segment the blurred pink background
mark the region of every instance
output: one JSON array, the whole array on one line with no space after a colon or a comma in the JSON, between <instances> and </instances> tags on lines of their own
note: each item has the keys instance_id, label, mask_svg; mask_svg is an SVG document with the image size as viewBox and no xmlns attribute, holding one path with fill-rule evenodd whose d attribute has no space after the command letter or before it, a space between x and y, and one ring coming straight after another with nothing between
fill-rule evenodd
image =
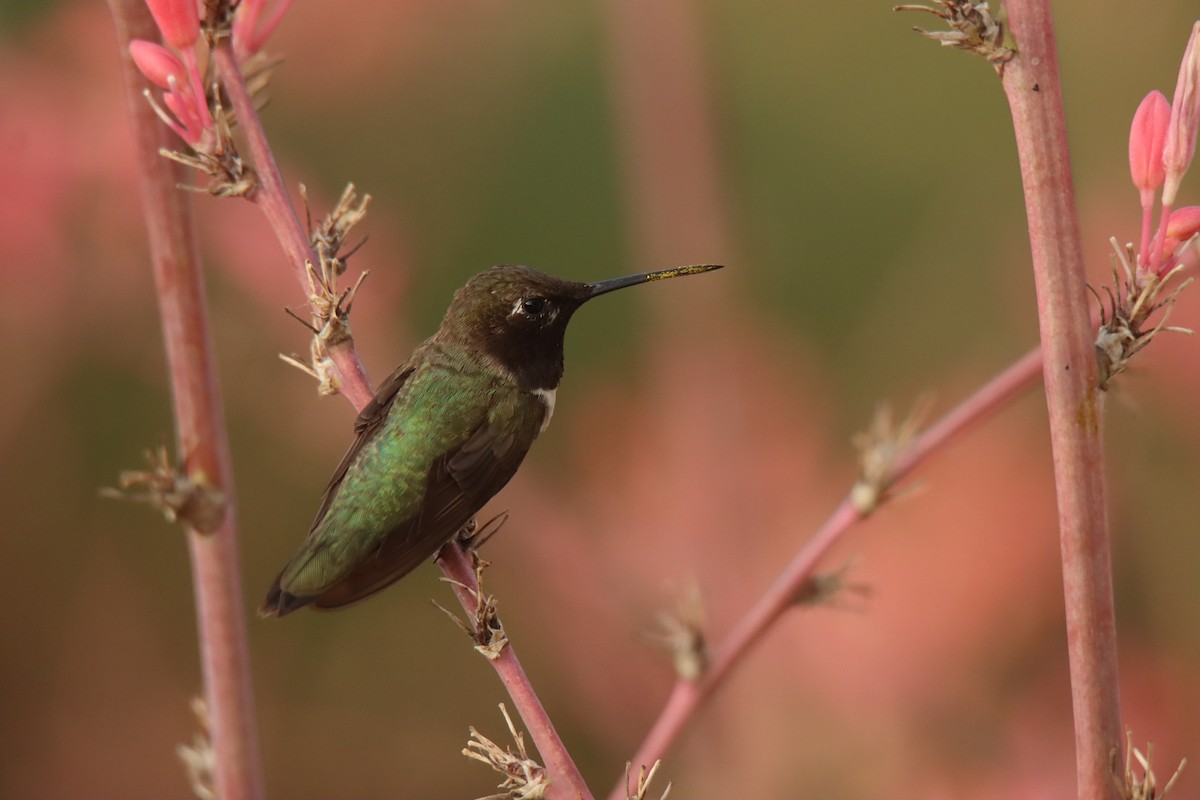
<instances>
[{"instance_id":1,"label":"blurred pink background","mask_svg":"<svg viewBox=\"0 0 1200 800\"><path fill-rule=\"evenodd\" d=\"M722 273L613 295L573 322L558 413L517 478L489 507L512 517L485 551L504 620L547 707L597 795L608 792L657 713L673 680L669 661L641 637L676 588L694 579L703 592L712 640L718 641L840 499L856 473L849 439L883 399L902 410L926 392L940 414L1035 343L1032 283L1011 131L1000 90L988 65L910 34L933 17L892 14L887 3L494 3L296 4L273 43L284 59L263 118L291 187L304 180L322 213L349 179L376 198L350 271L371 270L353 318L361 355L379 380L435 327L454 288L490 263L521 262L582 281L703 260L728 264ZM0 1L0 337L9 344L0 410L0 556L10 572L0 588L0 797L189 797L174 747L194 732L187 699L200 688L189 573L182 536L146 509L99 499L96 492L170 435L169 398L111 25L102 3ZM1041 393L1034 391L929 462L910 493L848 536L828 565L871 587L870 597L789 615L693 725L661 771L682 797L1058 798L1073 792L1072 738L1053 494ZM492 792L494 775L460 756L469 724L503 742L498 680L428 598L452 602L429 566L372 601L345 613L248 622L269 797L474 797ZM1200 586L1198 342L1165 333L1111 392L1108 422L1123 713L1140 746L1153 737L1161 784L1181 757L1200 758ZM261 216L246 202L195 198L237 477L247 615L306 530L326 480L349 440L353 412L275 357L307 348L303 331L280 311L303 301ZM1196 5L1179 1L1105 9L1077 0L1055 4L1085 243L1096 286L1108 279L1108 237L1133 238L1139 221L1124 148L1132 110L1151 87L1170 93ZM1200 328L1195 288L1184 294L1173 322ZM1175 791L1197 796L1194 770ZM1200 203L1194 175L1182 197Z\"/></svg>"}]
</instances>

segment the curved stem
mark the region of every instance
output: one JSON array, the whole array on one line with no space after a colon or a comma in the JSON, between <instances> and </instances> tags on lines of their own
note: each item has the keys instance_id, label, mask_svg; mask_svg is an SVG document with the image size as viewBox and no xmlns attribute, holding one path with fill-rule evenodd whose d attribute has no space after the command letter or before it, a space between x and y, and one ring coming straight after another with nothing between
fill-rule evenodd
<instances>
[{"instance_id":1,"label":"curved stem","mask_svg":"<svg viewBox=\"0 0 1200 800\"><path fill-rule=\"evenodd\" d=\"M230 98L238 124L247 142L258 180L258 186L251 198L262 210L290 261L297 280L307 295L309 289L306 263L317 264L318 260L285 187L230 41L227 37L219 42L214 52L222 83Z\"/></svg>"},{"instance_id":2,"label":"curved stem","mask_svg":"<svg viewBox=\"0 0 1200 800\"><path fill-rule=\"evenodd\" d=\"M633 759L634 768L650 765L664 756L703 702L715 691L779 618L795 605L795 598L812 577L816 566L831 547L862 517L847 497L838 507L716 649L712 664L699 681L678 680L662 712ZM928 457L984 418L1005 405L1036 381L1042 370L1041 350L1035 349L1024 356L921 434L894 465L890 483L903 479ZM623 800L623 784L610 793L609 800Z\"/></svg>"},{"instance_id":3,"label":"curved stem","mask_svg":"<svg viewBox=\"0 0 1200 800\"><path fill-rule=\"evenodd\" d=\"M251 198L263 212L290 261L296 278L306 295L310 295L309 274L310 267L320 263L283 182L230 41L225 39L218 44L214 54L222 82L230 98L238 123L246 138L258 177L258 186ZM347 321L339 320L346 332L335 341L326 343L326 351L339 376L337 388L360 411L374 396L367 375L350 335Z\"/></svg>"}]
</instances>

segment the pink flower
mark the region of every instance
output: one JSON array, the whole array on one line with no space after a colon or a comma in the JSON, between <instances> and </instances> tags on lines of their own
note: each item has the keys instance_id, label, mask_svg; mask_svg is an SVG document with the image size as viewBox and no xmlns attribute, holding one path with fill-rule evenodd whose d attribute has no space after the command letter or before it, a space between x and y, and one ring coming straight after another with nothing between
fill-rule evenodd
<instances>
[{"instance_id":1,"label":"pink flower","mask_svg":"<svg viewBox=\"0 0 1200 800\"><path fill-rule=\"evenodd\" d=\"M139 70L152 82L164 89L162 100L170 114L157 107L159 115L173 131L194 148L198 147L204 139L207 129L212 128L212 119L201 86L194 50L185 51L183 61L169 49L158 44L142 40L132 40L129 46L130 54Z\"/></svg>"},{"instance_id":2,"label":"pink flower","mask_svg":"<svg viewBox=\"0 0 1200 800\"><path fill-rule=\"evenodd\" d=\"M233 41L235 50L239 57L245 58L258 52L266 41L278 26L293 0L278 0L266 21L260 27L259 19L266 6L266 0L242 0L233 23Z\"/></svg>"},{"instance_id":3,"label":"pink flower","mask_svg":"<svg viewBox=\"0 0 1200 800\"><path fill-rule=\"evenodd\" d=\"M1169 239L1174 239L1178 241L1185 241L1200 231L1200 206L1187 206L1175 210L1170 214L1166 229L1166 233Z\"/></svg>"},{"instance_id":4,"label":"pink flower","mask_svg":"<svg viewBox=\"0 0 1200 800\"><path fill-rule=\"evenodd\" d=\"M199 38L199 17L195 0L145 0L166 44L179 51L191 49Z\"/></svg>"},{"instance_id":5,"label":"pink flower","mask_svg":"<svg viewBox=\"0 0 1200 800\"><path fill-rule=\"evenodd\" d=\"M134 39L129 46L130 53L139 70L152 82L165 89L172 89L186 84L186 70L183 64L170 50L156 43Z\"/></svg>"},{"instance_id":6,"label":"pink flower","mask_svg":"<svg viewBox=\"0 0 1200 800\"><path fill-rule=\"evenodd\" d=\"M1173 268L1183 256L1180 249L1200 231L1200 206L1187 206L1174 211L1169 215L1165 231L1165 245L1163 249L1164 260L1163 269Z\"/></svg>"},{"instance_id":7,"label":"pink flower","mask_svg":"<svg viewBox=\"0 0 1200 800\"><path fill-rule=\"evenodd\" d=\"M1129 138L1129 156L1131 176L1134 184L1143 194L1143 204L1146 204L1146 192L1150 193L1150 203L1153 202L1153 192L1162 186L1165 178L1163 156L1168 124L1171 117L1171 107L1163 94L1156 89L1146 95L1134 115Z\"/></svg>"},{"instance_id":8,"label":"pink flower","mask_svg":"<svg viewBox=\"0 0 1200 800\"><path fill-rule=\"evenodd\" d=\"M1142 213L1142 223L1138 263L1140 267L1149 267L1151 258L1160 254L1158 249L1151 251L1151 232L1153 225L1153 209L1156 190L1162 186L1165 179L1163 155L1168 126L1171 116L1171 107L1162 93L1155 90L1146 95L1135 113L1131 127L1129 141L1129 162L1132 181L1139 190Z\"/></svg>"},{"instance_id":9,"label":"pink flower","mask_svg":"<svg viewBox=\"0 0 1200 800\"><path fill-rule=\"evenodd\" d=\"M1164 149L1165 180L1162 201L1167 208L1172 205L1181 180L1189 166L1196 146L1197 130L1200 125L1200 48L1200 21L1194 24L1181 65L1173 101Z\"/></svg>"}]
</instances>

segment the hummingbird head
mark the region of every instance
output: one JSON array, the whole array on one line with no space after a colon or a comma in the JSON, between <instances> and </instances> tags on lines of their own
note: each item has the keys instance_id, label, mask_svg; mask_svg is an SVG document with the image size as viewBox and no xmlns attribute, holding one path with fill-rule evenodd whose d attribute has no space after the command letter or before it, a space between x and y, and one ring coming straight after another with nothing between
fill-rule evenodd
<instances>
[{"instance_id":1,"label":"hummingbird head","mask_svg":"<svg viewBox=\"0 0 1200 800\"><path fill-rule=\"evenodd\" d=\"M635 275L593 283L583 283L558 278L529 267L517 265L499 265L479 273L456 292L439 331L439 337L457 342L510 374L523 390L555 389L562 377L565 329L573 313L588 300L611 291L645 282L718 269L717 265L690 266Z\"/></svg>"}]
</instances>

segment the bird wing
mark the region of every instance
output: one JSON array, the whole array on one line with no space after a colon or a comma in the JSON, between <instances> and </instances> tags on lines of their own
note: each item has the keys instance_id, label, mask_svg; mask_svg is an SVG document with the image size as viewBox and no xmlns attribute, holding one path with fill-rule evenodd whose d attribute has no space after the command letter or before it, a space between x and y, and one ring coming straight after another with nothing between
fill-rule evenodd
<instances>
[{"instance_id":1,"label":"bird wing","mask_svg":"<svg viewBox=\"0 0 1200 800\"><path fill-rule=\"evenodd\" d=\"M389 375L357 417L354 426L355 439L334 472L324 492L322 502L310 528L310 534L315 530L327 512L351 464L366 443L374 437L382 426L403 385L413 373L414 367L407 363L402 365Z\"/></svg>"},{"instance_id":2,"label":"bird wing","mask_svg":"<svg viewBox=\"0 0 1200 800\"><path fill-rule=\"evenodd\" d=\"M400 366L384 380L372 399L361 411L354 424L355 439L334 472L324 492L322 502L306 537L297 555L282 569L270 588L259 610L261 616L282 616L308 604L313 599L312 595L294 594L283 588L284 577L293 569L300 560L309 561L318 551L317 528L328 511L349 468L366 443L376 435L382 426L401 389L414 370L410 362Z\"/></svg>"},{"instance_id":3,"label":"bird wing","mask_svg":"<svg viewBox=\"0 0 1200 800\"><path fill-rule=\"evenodd\" d=\"M431 557L463 527L485 503L501 489L517 471L540 427L545 407L540 400L516 391L514 386L507 404L502 400L463 443L436 460L430 469L425 486L425 496L419 513L388 533L374 557L364 559L336 584L312 600L314 607L322 609L340 608L363 599L385 588Z\"/></svg>"},{"instance_id":4,"label":"bird wing","mask_svg":"<svg viewBox=\"0 0 1200 800\"><path fill-rule=\"evenodd\" d=\"M372 401L363 410L355 423L356 439L333 474L310 532L296 557L281 571L259 612L265 615L283 615L310 603L319 608L338 608L360 600L395 582L431 556L457 532L513 476L541 426L547 408L536 396L518 390L509 382L497 382L490 394L490 401L478 411L482 418L465 438L434 460L423 475L423 494L415 512L381 530L377 545L360 554L346 569L332 567L340 559L332 554L328 537L323 536L331 507L345 508L361 498L361 489L351 484L348 497L337 496L361 451L379 434L399 397L412 402L402 389L414 370L402 366L386 380ZM328 584L320 575L329 575Z\"/></svg>"}]
</instances>

